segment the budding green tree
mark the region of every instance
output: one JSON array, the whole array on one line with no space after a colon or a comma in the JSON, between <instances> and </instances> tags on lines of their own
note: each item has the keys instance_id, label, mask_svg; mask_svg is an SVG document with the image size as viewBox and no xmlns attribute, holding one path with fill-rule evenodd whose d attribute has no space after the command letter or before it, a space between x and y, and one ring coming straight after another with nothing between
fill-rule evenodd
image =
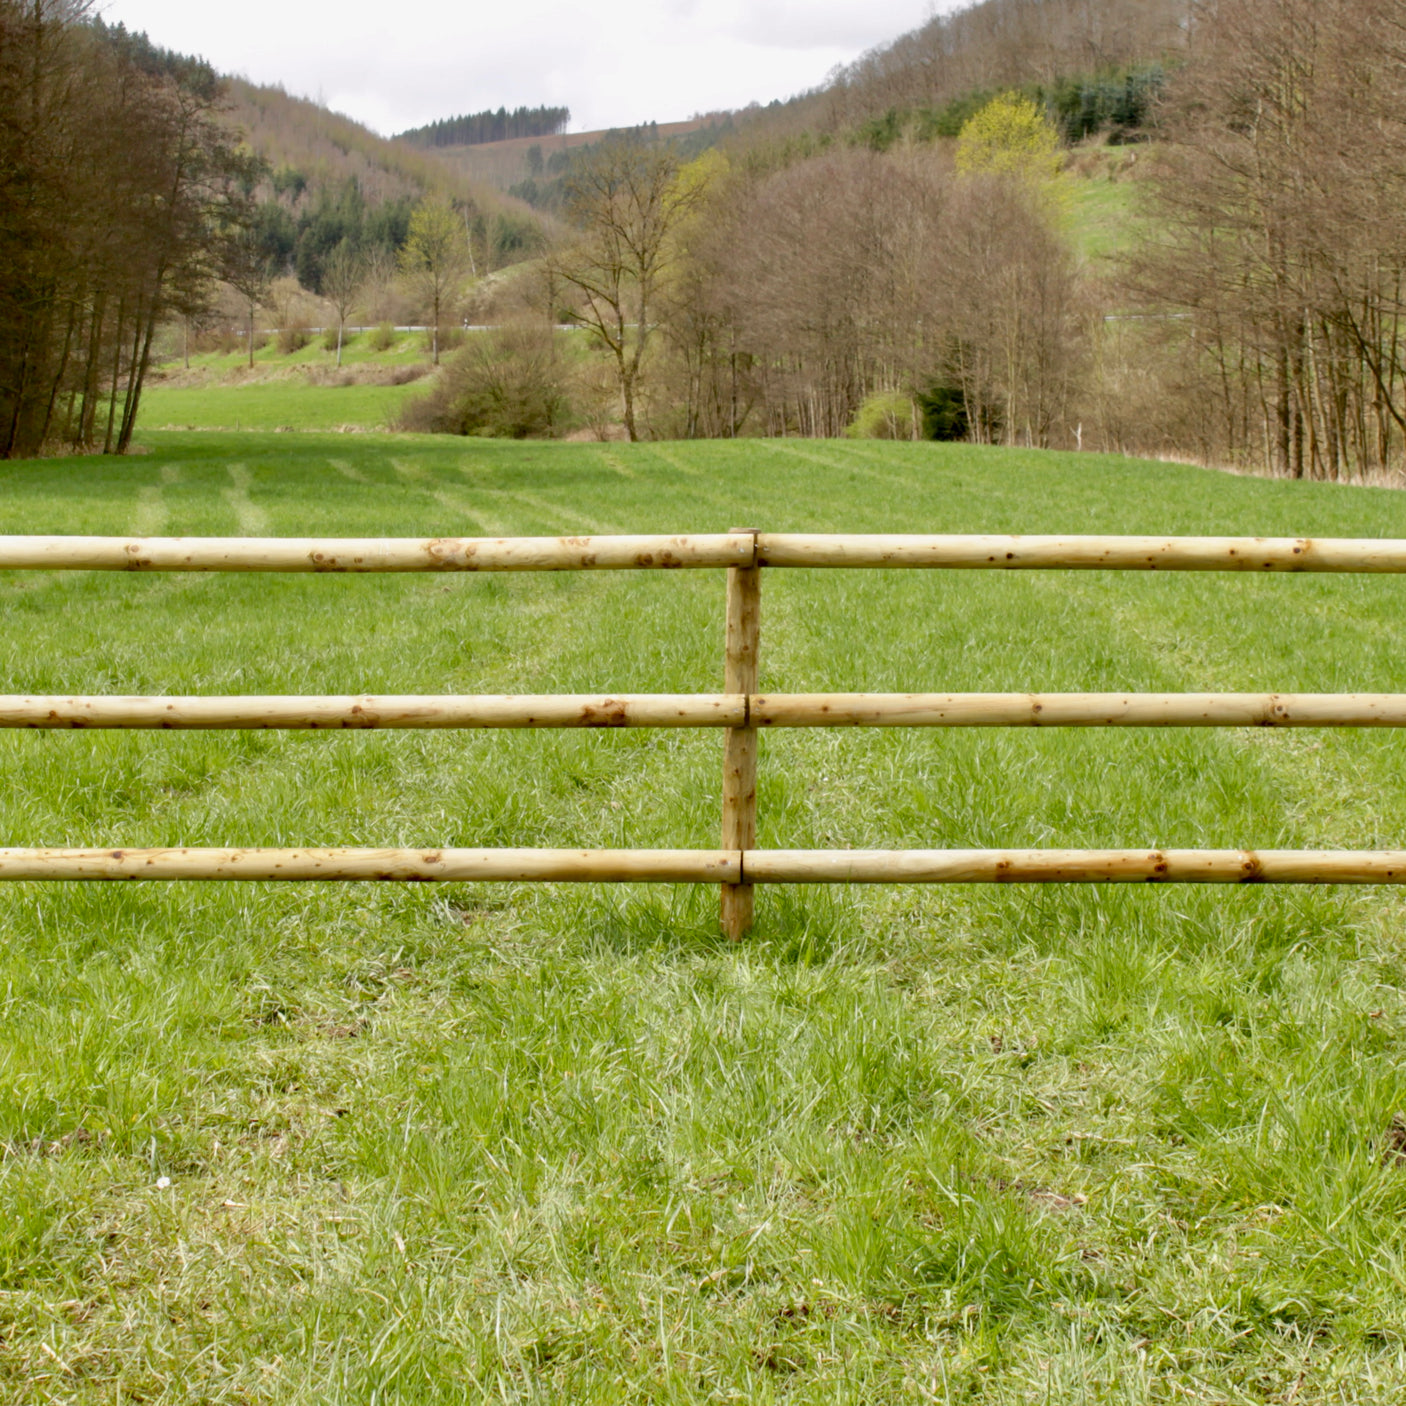
<instances>
[{"instance_id":1,"label":"budding green tree","mask_svg":"<svg viewBox=\"0 0 1406 1406\"><path fill-rule=\"evenodd\" d=\"M955 158L958 171L963 174L985 174L1014 177L1036 184L1051 181L1060 171L1061 161L1057 131L1039 106L1032 100L1014 92L999 95L973 115L963 126L957 139Z\"/></svg>"},{"instance_id":2,"label":"budding green tree","mask_svg":"<svg viewBox=\"0 0 1406 1406\"><path fill-rule=\"evenodd\" d=\"M405 279L431 315L433 362L439 364L439 331L444 317L450 313L462 288L464 277L470 266L470 254L465 223L450 201L441 197L431 197L422 202L413 213L406 243L400 254L400 268Z\"/></svg>"}]
</instances>

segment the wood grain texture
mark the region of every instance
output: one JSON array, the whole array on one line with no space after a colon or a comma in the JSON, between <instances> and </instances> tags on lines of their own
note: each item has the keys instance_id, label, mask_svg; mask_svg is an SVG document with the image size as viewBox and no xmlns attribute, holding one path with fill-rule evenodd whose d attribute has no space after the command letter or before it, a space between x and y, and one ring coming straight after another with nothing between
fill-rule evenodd
<instances>
[{"instance_id":1,"label":"wood grain texture","mask_svg":"<svg viewBox=\"0 0 1406 1406\"><path fill-rule=\"evenodd\" d=\"M746 698L740 695L491 695L466 696L364 695L312 697L282 696L184 697L0 696L0 728L52 729L311 730L524 728L727 727L741 724L746 718Z\"/></svg>"},{"instance_id":2,"label":"wood grain texture","mask_svg":"<svg viewBox=\"0 0 1406 1406\"><path fill-rule=\"evenodd\" d=\"M756 883L1045 883L1406 884L1406 851L1164 850L1000 850L828 851L782 850L722 851L513 849L151 848L0 848L0 880L133 880L670 882L739 884L744 874Z\"/></svg>"},{"instance_id":3,"label":"wood grain texture","mask_svg":"<svg viewBox=\"0 0 1406 1406\"><path fill-rule=\"evenodd\" d=\"M1018 727L1406 727L1406 694L924 694L723 694L687 695L385 695L161 697L0 695L0 729L298 730L587 728Z\"/></svg>"},{"instance_id":4,"label":"wood grain texture","mask_svg":"<svg viewBox=\"0 0 1406 1406\"><path fill-rule=\"evenodd\" d=\"M329 539L285 538L149 538L54 536L0 536L0 568L156 571L326 573L532 571L725 567L752 560L754 545L751 535L709 534L539 538Z\"/></svg>"},{"instance_id":5,"label":"wood grain texture","mask_svg":"<svg viewBox=\"0 0 1406 1406\"><path fill-rule=\"evenodd\" d=\"M1406 541L1357 539L1106 536L861 535L761 534L758 540L759 561L766 567L868 567L985 569L1089 569L1281 572L1406 573Z\"/></svg>"},{"instance_id":6,"label":"wood grain texture","mask_svg":"<svg viewBox=\"0 0 1406 1406\"><path fill-rule=\"evenodd\" d=\"M758 686L760 639L760 570L754 565L729 568L727 581L724 691L729 694L752 695ZM721 847L727 851L746 851L756 844L757 730L745 709L743 721L728 728L724 750ZM754 919L754 891L745 881L722 885L720 919L724 935L738 941L751 929Z\"/></svg>"},{"instance_id":7,"label":"wood grain texture","mask_svg":"<svg viewBox=\"0 0 1406 1406\"><path fill-rule=\"evenodd\" d=\"M186 848L113 848L107 849L0 849L0 880L77 880L460 881L645 882L702 883L735 880L740 876L740 855L713 851L520 849Z\"/></svg>"},{"instance_id":8,"label":"wood grain texture","mask_svg":"<svg viewBox=\"0 0 1406 1406\"><path fill-rule=\"evenodd\" d=\"M781 850L753 851L744 856L746 875L756 882L781 883L1167 883L1406 884L1406 851L1160 850L1011 850L853 851L834 852Z\"/></svg>"},{"instance_id":9,"label":"wood grain texture","mask_svg":"<svg viewBox=\"0 0 1406 1406\"><path fill-rule=\"evenodd\" d=\"M848 694L762 694L749 699L749 717L758 727L1406 727L1406 694L1187 693L1183 694L1088 693Z\"/></svg>"}]
</instances>

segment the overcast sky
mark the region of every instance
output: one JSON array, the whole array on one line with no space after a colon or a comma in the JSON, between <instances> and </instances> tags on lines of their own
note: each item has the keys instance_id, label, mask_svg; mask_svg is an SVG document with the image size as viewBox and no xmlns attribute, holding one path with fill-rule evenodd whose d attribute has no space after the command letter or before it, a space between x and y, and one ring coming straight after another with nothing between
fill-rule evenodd
<instances>
[{"instance_id":1,"label":"overcast sky","mask_svg":"<svg viewBox=\"0 0 1406 1406\"><path fill-rule=\"evenodd\" d=\"M565 105L571 109L573 131L683 119L700 112L787 97L822 82L833 67L922 23L945 0L773 0L391 0L241 0L235 5L210 0L97 0L106 20L144 31L161 46L204 56L219 69L315 98L387 135L431 120L499 106Z\"/></svg>"}]
</instances>

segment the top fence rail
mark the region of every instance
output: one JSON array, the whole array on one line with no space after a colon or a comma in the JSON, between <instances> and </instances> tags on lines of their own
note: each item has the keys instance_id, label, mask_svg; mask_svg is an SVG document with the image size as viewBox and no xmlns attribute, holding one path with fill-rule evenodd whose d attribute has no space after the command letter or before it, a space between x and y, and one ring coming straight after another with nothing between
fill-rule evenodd
<instances>
[{"instance_id":1,"label":"top fence rail","mask_svg":"<svg viewBox=\"0 0 1406 1406\"><path fill-rule=\"evenodd\" d=\"M149 538L81 536L0 536L0 569L323 573L538 571L753 567L1142 570L1406 574L1406 540L1212 537L798 534L732 532L722 534L603 536L543 538L326 539L308 538Z\"/></svg>"}]
</instances>

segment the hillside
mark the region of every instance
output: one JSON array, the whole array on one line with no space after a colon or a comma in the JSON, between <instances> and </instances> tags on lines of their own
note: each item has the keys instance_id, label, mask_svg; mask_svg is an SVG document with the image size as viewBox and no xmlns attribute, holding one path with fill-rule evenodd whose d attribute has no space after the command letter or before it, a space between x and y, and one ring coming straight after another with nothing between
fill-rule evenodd
<instances>
[{"instance_id":1,"label":"hillside","mask_svg":"<svg viewBox=\"0 0 1406 1406\"><path fill-rule=\"evenodd\" d=\"M486 186L505 192L519 183L542 176L559 174L569 159L568 154L597 143L609 134L605 129L537 137L523 137L488 143L448 145L422 151L426 158L441 165L455 180ZM710 114L683 121L652 124L645 130L662 140L684 138L711 128L731 128L731 116L727 114ZM409 147L408 143L397 137L395 145Z\"/></svg>"},{"instance_id":2,"label":"hillside","mask_svg":"<svg viewBox=\"0 0 1406 1406\"><path fill-rule=\"evenodd\" d=\"M391 262L405 242L413 208L427 196L449 199L463 212L479 266L496 269L530 256L550 237L549 220L515 198L405 143L386 139L349 118L276 87L258 86L241 79L230 79L227 120L243 133L249 146L268 163L269 176L259 191L258 237L264 257L278 273L295 275L304 288L321 293L328 257L344 241L365 254L378 253Z\"/></svg>"},{"instance_id":3,"label":"hillside","mask_svg":"<svg viewBox=\"0 0 1406 1406\"><path fill-rule=\"evenodd\" d=\"M865 125L892 114L939 113L947 107L960 120L962 100L1004 89L1039 88L1048 96L1061 86L1081 80L1084 94L1141 66L1173 58L1183 49L1189 22L1190 0L981 0L953 13L935 16L922 26L866 53L817 90L737 115L747 143L754 146L811 135L855 133Z\"/></svg>"},{"instance_id":4,"label":"hillside","mask_svg":"<svg viewBox=\"0 0 1406 1406\"><path fill-rule=\"evenodd\" d=\"M357 181L366 200L373 204L410 197L416 199L433 192L481 203L496 203L467 172L460 172L405 143L384 138L350 118L331 111L310 100L293 96L280 88L252 84L243 79L230 78L228 119L243 131L251 148L268 161L272 169L298 172L310 186L342 184L351 177Z\"/></svg>"},{"instance_id":5,"label":"hillside","mask_svg":"<svg viewBox=\"0 0 1406 1406\"><path fill-rule=\"evenodd\" d=\"M1002 89L1025 89L1052 110L1067 140L1139 128L1160 76L1160 65L1184 48L1191 0L980 0L958 11L940 16L866 53L815 90L740 111L713 113L642 129L661 139L683 139L695 151L720 142L749 153L826 141L839 135L882 149L908 130L921 138L953 136L980 103ZM423 155L457 181L517 194L538 209L552 210L560 203L552 187L575 154L609 134L599 131L520 137L491 142L425 145L426 128L394 139L407 158Z\"/></svg>"}]
</instances>

